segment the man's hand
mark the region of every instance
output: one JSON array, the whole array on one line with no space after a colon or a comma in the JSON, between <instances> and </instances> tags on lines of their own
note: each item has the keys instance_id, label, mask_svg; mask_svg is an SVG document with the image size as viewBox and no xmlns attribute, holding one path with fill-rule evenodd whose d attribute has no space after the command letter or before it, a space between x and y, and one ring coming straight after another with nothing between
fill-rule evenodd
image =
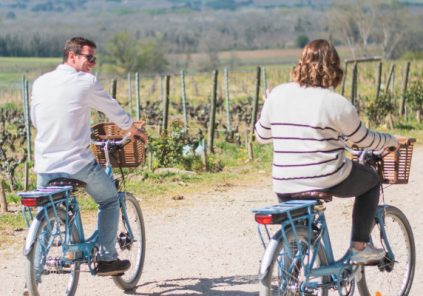
<instances>
[{"instance_id":1,"label":"man's hand","mask_svg":"<svg viewBox=\"0 0 423 296\"><path fill-rule=\"evenodd\" d=\"M127 131L130 138L133 139L140 138L146 145L148 142L148 137L143 127L145 123L143 121L141 127L137 127L133 124Z\"/></svg>"}]
</instances>

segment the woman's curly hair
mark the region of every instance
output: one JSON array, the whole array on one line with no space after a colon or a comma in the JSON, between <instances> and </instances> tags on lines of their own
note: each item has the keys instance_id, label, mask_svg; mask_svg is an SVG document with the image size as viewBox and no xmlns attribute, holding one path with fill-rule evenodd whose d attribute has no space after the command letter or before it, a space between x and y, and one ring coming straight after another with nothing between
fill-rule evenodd
<instances>
[{"instance_id":1,"label":"woman's curly hair","mask_svg":"<svg viewBox=\"0 0 423 296\"><path fill-rule=\"evenodd\" d=\"M332 87L336 88L342 80L343 72L340 66L340 59L336 50L330 42L326 40L319 39L309 42L304 48L301 57L297 65L292 69L291 76L292 81L299 83L301 86L310 87L318 87L327 88Z\"/></svg>"}]
</instances>

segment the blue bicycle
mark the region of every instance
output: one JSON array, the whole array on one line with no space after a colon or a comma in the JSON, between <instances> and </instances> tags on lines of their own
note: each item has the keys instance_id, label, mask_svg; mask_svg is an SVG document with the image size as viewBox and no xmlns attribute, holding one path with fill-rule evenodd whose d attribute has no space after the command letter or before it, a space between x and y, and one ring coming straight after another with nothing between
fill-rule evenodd
<instances>
[{"instance_id":1,"label":"blue bicycle","mask_svg":"<svg viewBox=\"0 0 423 296\"><path fill-rule=\"evenodd\" d=\"M265 251L259 270L259 290L261 296L276 295L328 295L330 290L336 290L340 296L353 295L355 291L355 282L361 295L408 295L412 285L415 268L415 243L411 227L406 217L398 208L385 204L379 205L370 241L378 248L385 248L386 256L380 261L362 265L353 264L350 260L351 255L348 250L340 259L335 260L325 217L325 202L332 201L332 196L323 192L308 192L293 195L291 200L274 206L253 210ZM375 168L386 183L408 183L409 168L411 163L412 145L414 139L408 139L402 143L399 154L370 151L352 151L361 163ZM279 229L271 238L267 225L280 225ZM260 225L264 225L265 232L263 232Z\"/></svg>"},{"instance_id":2,"label":"blue bicycle","mask_svg":"<svg viewBox=\"0 0 423 296\"><path fill-rule=\"evenodd\" d=\"M80 272L85 270L81 268L86 265L85 271L87 271L96 276L98 245L98 230L94 230L91 236L85 237L82 219L77 197L77 189L84 186L83 182L65 178L52 180L47 187L32 191L18 193L21 197L22 211L28 226L30 225L24 248L25 264L25 277L27 289L31 295L74 295L77 288ZM123 290L130 290L135 288L141 276L145 257L145 229L142 212L139 203L132 194L118 190L118 196L121 214L116 242L116 247L119 258L131 260L131 268L122 275L113 276L114 283ZM112 167L110 163L109 155L110 151L122 149L129 141L126 137L119 141L108 140L103 142L93 141L93 144L102 147L106 159L105 172L113 179ZM115 179L115 184L119 190L119 182ZM33 214L33 208L37 208L37 215Z\"/></svg>"}]
</instances>

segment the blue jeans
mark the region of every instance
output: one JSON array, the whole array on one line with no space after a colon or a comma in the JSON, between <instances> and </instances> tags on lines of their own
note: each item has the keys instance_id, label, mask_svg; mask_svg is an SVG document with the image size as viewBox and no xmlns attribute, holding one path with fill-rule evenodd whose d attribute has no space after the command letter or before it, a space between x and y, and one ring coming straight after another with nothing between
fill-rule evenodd
<instances>
[{"instance_id":1,"label":"blue jeans","mask_svg":"<svg viewBox=\"0 0 423 296\"><path fill-rule=\"evenodd\" d=\"M100 165L93 161L78 172L74 174L62 173L43 173L37 175L37 187L43 187L47 186L49 181L56 178L70 178L80 180L87 184L86 190L93 198L99 206L98 215L99 253L98 261L114 261L117 257L117 253L115 248L119 219L119 207L116 189L112 179L106 175L104 171Z\"/></svg>"}]
</instances>

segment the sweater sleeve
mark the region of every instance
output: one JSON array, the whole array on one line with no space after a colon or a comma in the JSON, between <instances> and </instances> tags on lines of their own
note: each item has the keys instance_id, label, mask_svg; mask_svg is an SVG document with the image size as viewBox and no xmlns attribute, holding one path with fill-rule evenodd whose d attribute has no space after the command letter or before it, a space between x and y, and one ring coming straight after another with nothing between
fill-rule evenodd
<instances>
[{"instance_id":1,"label":"sweater sleeve","mask_svg":"<svg viewBox=\"0 0 423 296\"><path fill-rule=\"evenodd\" d=\"M123 109L116 100L109 95L104 89L98 81L94 78L93 84L88 95L89 105L93 108L104 113L109 119L121 128L125 130L130 128L133 122L130 116Z\"/></svg>"},{"instance_id":2,"label":"sweater sleeve","mask_svg":"<svg viewBox=\"0 0 423 296\"><path fill-rule=\"evenodd\" d=\"M349 102L345 100L342 108L337 119L338 125L343 136L347 138L351 143L361 148L365 148L373 150L379 150L388 147L393 146L397 146L398 144L397 140L391 135L370 130L360 121L356 108Z\"/></svg>"},{"instance_id":3,"label":"sweater sleeve","mask_svg":"<svg viewBox=\"0 0 423 296\"><path fill-rule=\"evenodd\" d=\"M264 103L259 120L257 122L255 125L255 133L257 142L261 143L262 144L271 143L272 141L271 123L270 118L270 107L271 103L270 100L270 96L268 97Z\"/></svg>"}]
</instances>

